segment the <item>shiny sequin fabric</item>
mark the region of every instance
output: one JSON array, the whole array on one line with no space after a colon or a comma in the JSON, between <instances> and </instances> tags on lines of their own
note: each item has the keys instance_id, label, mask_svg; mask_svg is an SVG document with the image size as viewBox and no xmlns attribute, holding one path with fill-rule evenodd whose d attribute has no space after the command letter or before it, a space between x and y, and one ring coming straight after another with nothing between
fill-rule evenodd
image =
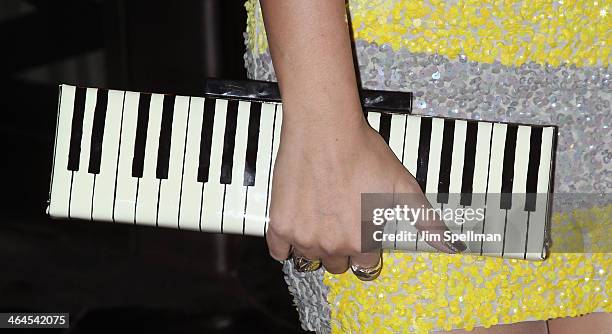
<instances>
[{"instance_id":1,"label":"shiny sequin fabric","mask_svg":"<svg viewBox=\"0 0 612 334\"><path fill-rule=\"evenodd\" d=\"M547 261L537 262L491 258L467 255L385 253L385 267L378 280L364 284L351 274L335 275L319 273L299 274L287 263L284 270L304 328L321 332L389 333L404 332L425 333L436 330L447 330L577 315L593 312L612 312L610 300L612 257L609 253L566 253L576 238L597 245L609 244L607 227L612 219L612 138L610 134L612 93L609 64L612 41L611 1L467 1L349 0L349 11L363 88L415 92L415 113L465 118L560 125L555 190L563 194L588 193L593 195L586 201L574 196L558 196L553 217L553 253ZM251 0L246 3L248 14L245 62L251 79L274 81L275 77L257 1ZM594 247L590 251L609 251L609 246Z\"/></svg>"},{"instance_id":2,"label":"shiny sequin fabric","mask_svg":"<svg viewBox=\"0 0 612 334\"><path fill-rule=\"evenodd\" d=\"M471 60L486 63L497 61L509 66L532 62L556 66L566 63L582 66L609 66L612 39L611 32L610 1L556 0L517 1L473 0L349 0L349 7L353 34L356 40L373 41L380 45L386 44L397 51L403 48L416 53L438 53L452 59L462 54ZM262 54L267 47L267 43L256 1L250 0L245 4L251 15L248 19L248 48Z\"/></svg>"}]
</instances>

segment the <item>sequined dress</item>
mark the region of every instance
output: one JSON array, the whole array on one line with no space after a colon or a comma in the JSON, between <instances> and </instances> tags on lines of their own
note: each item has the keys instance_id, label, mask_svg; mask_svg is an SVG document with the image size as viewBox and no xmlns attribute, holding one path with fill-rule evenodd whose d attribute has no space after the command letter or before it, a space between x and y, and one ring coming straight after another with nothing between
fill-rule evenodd
<instances>
[{"instance_id":1,"label":"sequined dress","mask_svg":"<svg viewBox=\"0 0 612 334\"><path fill-rule=\"evenodd\" d=\"M543 262L512 260L466 255L385 253L385 268L375 282L363 283L349 273L336 275L320 272L302 274L295 272L289 263L285 263L284 271L304 328L318 332L389 333L406 332L425 333L435 330L470 329L474 327L578 315L594 312L612 312L611 294L612 289L609 223L612 219L612 161L610 58L612 47L612 1L535 0L527 1L399 0L350 0L348 5L362 86L369 89L409 91L415 92L415 113L465 118L560 125L554 192L568 196L555 202L552 228L554 244L550 258ZM267 43L258 0L248 0L246 4L248 15L245 62L250 79L276 81ZM573 236L590 245L588 253L571 252L562 246L570 242L568 230L578 231Z\"/></svg>"}]
</instances>

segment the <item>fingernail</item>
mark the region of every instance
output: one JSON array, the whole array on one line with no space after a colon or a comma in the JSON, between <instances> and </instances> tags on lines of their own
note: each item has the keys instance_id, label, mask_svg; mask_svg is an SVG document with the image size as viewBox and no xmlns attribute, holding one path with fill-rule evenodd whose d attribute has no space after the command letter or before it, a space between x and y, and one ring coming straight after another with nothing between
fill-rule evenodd
<instances>
[{"instance_id":1,"label":"fingernail","mask_svg":"<svg viewBox=\"0 0 612 334\"><path fill-rule=\"evenodd\" d=\"M445 242L446 246L453 250L454 252L459 253L460 253L466 250L467 249L467 245L463 242L459 240L458 240L451 242L452 241L447 241Z\"/></svg>"}]
</instances>

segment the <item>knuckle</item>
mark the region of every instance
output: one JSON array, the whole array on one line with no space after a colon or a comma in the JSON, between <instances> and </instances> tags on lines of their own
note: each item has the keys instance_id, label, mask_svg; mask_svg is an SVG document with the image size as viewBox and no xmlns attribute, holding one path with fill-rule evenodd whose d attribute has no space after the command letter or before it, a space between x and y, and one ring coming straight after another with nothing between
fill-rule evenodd
<instances>
[{"instance_id":1,"label":"knuckle","mask_svg":"<svg viewBox=\"0 0 612 334\"><path fill-rule=\"evenodd\" d=\"M292 232L293 234L292 228L288 224L284 223L281 222L274 225L273 229L276 234L282 239L288 241L292 236Z\"/></svg>"},{"instance_id":2,"label":"knuckle","mask_svg":"<svg viewBox=\"0 0 612 334\"><path fill-rule=\"evenodd\" d=\"M308 233L297 233L295 236L294 241L295 245L300 248L306 250L312 251L312 250L316 249L315 237L312 234Z\"/></svg>"},{"instance_id":3,"label":"knuckle","mask_svg":"<svg viewBox=\"0 0 612 334\"><path fill-rule=\"evenodd\" d=\"M294 227L300 225L296 225L297 221L293 214L289 212L278 209L270 212L269 228L271 229L279 236L283 239L288 239L293 237L295 232Z\"/></svg>"},{"instance_id":4,"label":"knuckle","mask_svg":"<svg viewBox=\"0 0 612 334\"><path fill-rule=\"evenodd\" d=\"M271 216L269 223L269 230L270 230L282 239L287 239L291 237L292 235L292 226L289 225L287 220L279 219L275 216Z\"/></svg>"},{"instance_id":5,"label":"knuckle","mask_svg":"<svg viewBox=\"0 0 612 334\"><path fill-rule=\"evenodd\" d=\"M331 256L347 256L352 253L351 242L343 238L325 238L319 243L322 250L326 255Z\"/></svg>"},{"instance_id":6,"label":"knuckle","mask_svg":"<svg viewBox=\"0 0 612 334\"><path fill-rule=\"evenodd\" d=\"M327 238L326 238L319 241L319 246L324 254L331 255L337 255L341 251L341 247L337 241Z\"/></svg>"}]
</instances>

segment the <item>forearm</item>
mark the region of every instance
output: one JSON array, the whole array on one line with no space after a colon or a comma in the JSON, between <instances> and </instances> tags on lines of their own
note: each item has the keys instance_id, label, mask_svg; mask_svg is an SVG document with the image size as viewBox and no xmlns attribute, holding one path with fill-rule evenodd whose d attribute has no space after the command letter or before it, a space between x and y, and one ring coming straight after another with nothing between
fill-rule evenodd
<instances>
[{"instance_id":1,"label":"forearm","mask_svg":"<svg viewBox=\"0 0 612 334\"><path fill-rule=\"evenodd\" d=\"M293 133L314 132L323 136L332 129L338 131L363 123L352 56L351 47L344 0L261 0L264 19L272 58L284 104L283 122Z\"/></svg>"}]
</instances>

